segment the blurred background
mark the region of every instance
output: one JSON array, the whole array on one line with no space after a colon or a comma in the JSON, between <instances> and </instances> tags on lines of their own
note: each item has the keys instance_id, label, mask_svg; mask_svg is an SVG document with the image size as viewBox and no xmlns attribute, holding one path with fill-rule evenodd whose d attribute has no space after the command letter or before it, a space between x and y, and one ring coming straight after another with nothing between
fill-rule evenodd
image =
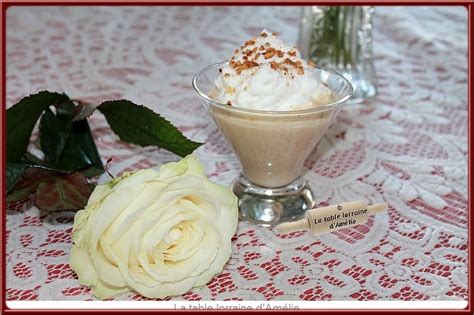
<instances>
[{"instance_id":1,"label":"blurred background","mask_svg":"<svg viewBox=\"0 0 474 315\"><path fill-rule=\"evenodd\" d=\"M320 202L359 199L363 197L372 203L385 201L391 206L386 214L376 216L364 225L314 238L302 232L283 238L269 230L254 227L242 222L233 241L233 254L224 272L209 284L175 299L312 300L467 300L467 276L467 10L462 7L377 6L372 21L361 29L353 28L354 43L370 28L371 47L369 60L375 70L377 95L357 104L347 105L306 162L306 175ZM122 98L146 105L169 119L189 137L207 144L196 152L212 180L227 185L240 173L238 161L193 92L191 81L194 74L206 65L228 59L235 48L264 29L279 33L282 40L298 46L302 28L303 8L290 6L145 7L43 7L12 6L7 11L6 68L7 108L28 94L46 90L65 92L72 97L93 103ZM92 299L90 291L79 285L68 264L73 213L43 214L29 204L11 208L7 217L7 294L10 300L41 300ZM100 114L94 114L89 121L103 161L113 156L117 159L110 172L117 174L125 170L158 166L178 157L156 148L143 148L122 142L112 133ZM116 299L142 299L139 295L128 293ZM108 180L104 174L98 182Z\"/></svg>"},{"instance_id":2,"label":"blurred background","mask_svg":"<svg viewBox=\"0 0 474 315\"><path fill-rule=\"evenodd\" d=\"M224 7L149 7L10 7L7 12L8 43L7 50L7 74L8 104L29 92L48 87L66 91L72 95L88 99L123 96L139 102L153 101L159 96L160 100L169 102L164 98L183 77L190 79L197 70L208 64L228 59L235 47L265 28L279 33L283 40L300 47L309 45L310 38L298 41L299 36L307 37L308 30L302 26L302 18L308 19L308 13L303 17L303 7ZM404 82L423 75L441 75L442 69L456 67L458 76L465 76L467 52L467 11L461 7L377 7L373 16L373 62L380 77L380 86L384 87L390 79L393 87L393 73L403 77ZM191 87L185 86L183 94L191 96ZM333 36L321 39L327 43Z\"/></svg>"}]
</instances>

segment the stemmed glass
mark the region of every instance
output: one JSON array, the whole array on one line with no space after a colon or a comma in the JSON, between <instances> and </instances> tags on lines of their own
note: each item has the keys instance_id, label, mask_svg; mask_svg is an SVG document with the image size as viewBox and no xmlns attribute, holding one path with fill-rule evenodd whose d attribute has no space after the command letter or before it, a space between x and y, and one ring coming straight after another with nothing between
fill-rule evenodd
<instances>
[{"instance_id":1,"label":"stemmed glass","mask_svg":"<svg viewBox=\"0 0 474 315\"><path fill-rule=\"evenodd\" d=\"M218 63L206 67L195 75L192 82L193 88L202 102L233 149L243 169L240 175L233 183L233 191L239 199L239 216L241 220L265 226L270 226L302 218L305 211L313 207L315 203L315 196L307 182L302 176L304 162L336 117L344 103L351 97L353 90L351 84L341 75L329 69L317 67L311 69L315 77L332 91L333 100L330 104L305 110L289 111L266 111L241 108L219 102L209 96L215 87L214 83L225 63Z\"/></svg>"}]
</instances>

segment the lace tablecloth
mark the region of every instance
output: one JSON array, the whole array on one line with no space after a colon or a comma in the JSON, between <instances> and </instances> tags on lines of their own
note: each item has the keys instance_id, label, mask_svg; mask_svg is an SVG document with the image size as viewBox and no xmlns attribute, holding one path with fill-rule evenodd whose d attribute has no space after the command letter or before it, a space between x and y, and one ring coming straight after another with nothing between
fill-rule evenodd
<instances>
[{"instance_id":1,"label":"lace tablecloth","mask_svg":"<svg viewBox=\"0 0 474 315\"><path fill-rule=\"evenodd\" d=\"M371 203L384 201L390 204L389 210L372 218L364 225L316 237L304 232L281 236L268 229L240 222L233 243L233 253L224 271L205 286L173 299L190 300L467 300L467 12L464 8L380 7L376 11L375 30L375 63L379 78L379 95L369 103L346 106L306 163L306 176L317 194L318 204L363 199ZM285 41L297 43L300 8L292 7L12 7L7 12L7 106L24 96L42 90L65 91L69 96L93 102L122 98L146 105L168 118L192 139L207 143L196 152L212 180L228 185L239 173L239 163L191 89L191 77L203 66L228 58L234 47L263 29L279 32ZM29 203L7 209L7 300L94 300L89 288L79 286L76 274L68 267L73 213L45 214ZM115 163L110 171L117 174L125 170L159 166L178 157L163 150L135 146L119 141L100 114L94 114L91 124L103 160L115 156ZM115 300L142 300L137 293L116 296Z\"/></svg>"}]
</instances>

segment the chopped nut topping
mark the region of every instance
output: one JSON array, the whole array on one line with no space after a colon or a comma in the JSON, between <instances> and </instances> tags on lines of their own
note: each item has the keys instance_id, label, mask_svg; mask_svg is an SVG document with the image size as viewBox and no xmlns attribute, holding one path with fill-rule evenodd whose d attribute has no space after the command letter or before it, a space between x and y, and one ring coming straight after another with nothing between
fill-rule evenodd
<instances>
[{"instance_id":1,"label":"chopped nut topping","mask_svg":"<svg viewBox=\"0 0 474 315\"><path fill-rule=\"evenodd\" d=\"M239 51L239 49L235 49L234 53L237 54Z\"/></svg>"},{"instance_id":2,"label":"chopped nut topping","mask_svg":"<svg viewBox=\"0 0 474 315\"><path fill-rule=\"evenodd\" d=\"M232 106L231 102L229 101L227 101L226 104Z\"/></svg>"},{"instance_id":3,"label":"chopped nut topping","mask_svg":"<svg viewBox=\"0 0 474 315\"><path fill-rule=\"evenodd\" d=\"M246 41L243 46L235 51L236 55L239 54L239 56L232 56L229 64L238 76L243 71L256 67L262 64L262 59L258 59L262 56L267 60L276 56L282 59L277 59L277 61L268 61L272 69L285 74L286 76L294 78L295 72L300 75L304 75L304 68L301 61L289 59L297 56L297 49L294 47L284 51L277 49L270 44L270 42L266 42L262 45L256 46L257 41L255 37L253 39ZM278 33L274 32L271 33L263 32L259 35L264 38L270 35L278 36ZM236 91L231 87L227 87L226 90L229 93L233 93ZM226 77L231 76L232 72L222 74ZM308 65L314 67L314 63L308 61ZM248 73L253 75L256 71L251 71ZM222 68L218 70L222 73Z\"/></svg>"},{"instance_id":4,"label":"chopped nut topping","mask_svg":"<svg viewBox=\"0 0 474 315\"><path fill-rule=\"evenodd\" d=\"M271 58L272 57L276 54L276 51L272 50L274 51L270 51L264 54L264 58L267 59Z\"/></svg>"},{"instance_id":5,"label":"chopped nut topping","mask_svg":"<svg viewBox=\"0 0 474 315\"><path fill-rule=\"evenodd\" d=\"M255 40L249 40L245 42L245 46L247 46L255 44Z\"/></svg>"},{"instance_id":6,"label":"chopped nut topping","mask_svg":"<svg viewBox=\"0 0 474 315\"><path fill-rule=\"evenodd\" d=\"M314 68L315 66L316 68L316 64L312 61L310 61L312 60L308 61L308 64L309 66Z\"/></svg>"},{"instance_id":7,"label":"chopped nut topping","mask_svg":"<svg viewBox=\"0 0 474 315\"><path fill-rule=\"evenodd\" d=\"M244 70L254 67L258 66L259 65L257 62L248 60L244 58L244 63L236 63L235 67L237 75L238 74L239 74Z\"/></svg>"}]
</instances>

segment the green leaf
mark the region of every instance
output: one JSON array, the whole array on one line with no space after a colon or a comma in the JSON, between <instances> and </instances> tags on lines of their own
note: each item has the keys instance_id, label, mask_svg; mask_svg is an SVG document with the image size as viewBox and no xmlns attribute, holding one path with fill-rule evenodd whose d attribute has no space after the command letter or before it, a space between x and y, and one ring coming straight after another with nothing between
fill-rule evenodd
<instances>
[{"instance_id":1,"label":"green leaf","mask_svg":"<svg viewBox=\"0 0 474 315\"><path fill-rule=\"evenodd\" d=\"M10 202L20 201L25 199L36 190L37 186L43 181L56 176L61 176L67 173L53 169L37 165L17 164L7 163L7 181L9 182L9 186L7 192L8 194L6 200ZM16 173L10 173L9 170L16 170ZM10 186L10 182L13 184Z\"/></svg>"},{"instance_id":2,"label":"green leaf","mask_svg":"<svg viewBox=\"0 0 474 315\"><path fill-rule=\"evenodd\" d=\"M72 123L71 133L62 153L55 167L64 170L72 171L79 170L85 170L89 169L88 176L92 176L100 174L104 172L103 165L86 119Z\"/></svg>"},{"instance_id":3,"label":"green leaf","mask_svg":"<svg viewBox=\"0 0 474 315\"><path fill-rule=\"evenodd\" d=\"M93 192L95 188L97 185L94 183L90 183L89 182L88 187L91 192Z\"/></svg>"},{"instance_id":4,"label":"green leaf","mask_svg":"<svg viewBox=\"0 0 474 315\"><path fill-rule=\"evenodd\" d=\"M71 122L71 120L74 116L74 108L69 107L67 102L57 109L59 110L55 116L52 111L47 108L40 122L40 129L41 147L45 155L46 159L52 167L66 171L84 171L85 176L90 177L103 173L104 168L94 141L88 124L86 120Z\"/></svg>"},{"instance_id":5,"label":"green leaf","mask_svg":"<svg viewBox=\"0 0 474 315\"><path fill-rule=\"evenodd\" d=\"M44 91L24 98L7 110L6 120L7 130L6 136L7 144L7 161L11 163L18 162L22 156L26 151L32 131L39 117L43 111L51 105L55 105L69 100L68 95Z\"/></svg>"},{"instance_id":6,"label":"green leaf","mask_svg":"<svg viewBox=\"0 0 474 315\"><path fill-rule=\"evenodd\" d=\"M56 117L48 107L42 116L40 123L40 138L41 148L45 156L47 162L53 166L56 166L62 154L71 134L71 124L69 124Z\"/></svg>"},{"instance_id":7,"label":"green leaf","mask_svg":"<svg viewBox=\"0 0 474 315\"><path fill-rule=\"evenodd\" d=\"M36 199L35 204L39 209L51 211L74 210L83 209L86 205L89 197L92 192L85 176L78 172L76 172L71 174L49 178L38 185L36 192Z\"/></svg>"},{"instance_id":8,"label":"green leaf","mask_svg":"<svg viewBox=\"0 0 474 315\"><path fill-rule=\"evenodd\" d=\"M191 153L202 144L188 139L175 127L167 120L151 110L141 105L137 105L130 101L126 100L119 100L115 101L107 101L99 105L98 109L105 117L113 131L119 136L121 140L136 144L143 146L156 145L183 157Z\"/></svg>"},{"instance_id":9,"label":"green leaf","mask_svg":"<svg viewBox=\"0 0 474 315\"><path fill-rule=\"evenodd\" d=\"M13 188L17 183L21 177L25 169L29 167L29 165L27 164L11 163L7 163L6 170L6 172L7 192L11 191Z\"/></svg>"},{"instance_id":10,"label":"green leaf","mask_svg":"<svg viewBox=\"0 0 474 315\"><path fill-rule=\"evenodd\" d=\"M27 152L22 156L21 161L26 164L43 166L48 167L47 163L36 156L30 152Z\"/></svg>"},{"instance_id":11,"label":"green leaf","mask_svg":"<svg viewBox=\"0 0 474 315\"><path fill-rule=\"evenodd\" d=\"M74 118L76 111L76 106L72 100L69 100L69 101L61 103L56 106L56 116L65 122L69 122Z\"/></svg>"}]
</instances>

